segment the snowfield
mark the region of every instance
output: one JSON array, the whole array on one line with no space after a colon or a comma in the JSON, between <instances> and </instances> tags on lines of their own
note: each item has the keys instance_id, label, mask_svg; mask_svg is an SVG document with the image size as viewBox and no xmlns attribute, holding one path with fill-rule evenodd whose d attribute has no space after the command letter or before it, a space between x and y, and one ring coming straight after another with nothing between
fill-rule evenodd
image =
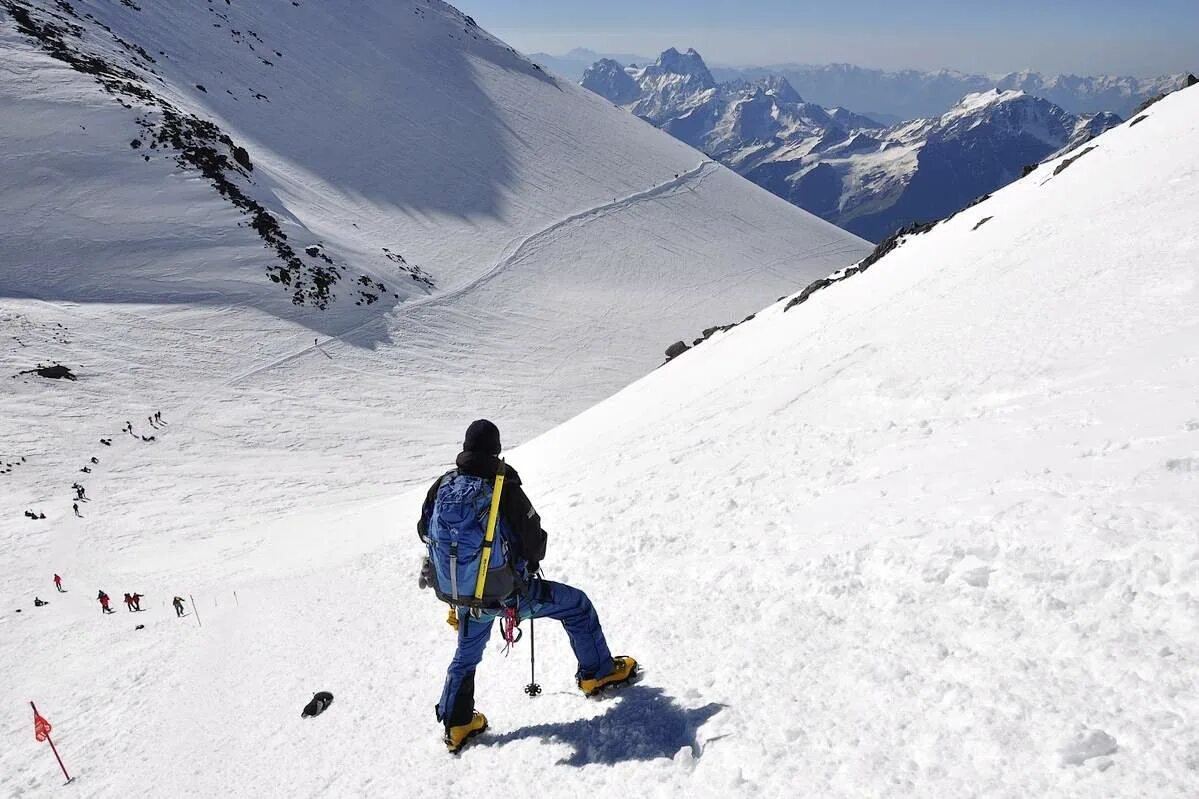
<instances>
[{"instance_id":1,"label":"snowfield","mask_svg":"<svg viewBox=\"0 0 1199 799\"><path fill-rule=\"evenodd\" d=\"M231 536L252 549L263 521L306 508L350 504L425 482L470 420L485 413L504 419L508 442L522 441L577 413L661 364L666 346L712 325L737 321L795 286L861 258L868 244L786 204L584 90L550 77L441 2L199 5L5 2L0 4L0 229L0 310L4 323L1 460L29 458L29 468L5 474L2 540L23 543L4 559L5 575L44 569L44 547L57 546L106 570L120 567L125 545L177 570L199 559L220 563ZM156 137L167 105L215 125L246 151L254 169L229 179L276 218L304 268L339 272L324 310L294 303L291 289L268 279L281 264L243 214ZM134 75L156 100L109 94L19 30L25 22L64 30L43 36ZM177 424L158 443L84 478L78 471L127 420L138 424L157 409ZM82 537L67 543L56 526L71 514L69 485L80 478L93 494ZM57 360L82 378L67 388L16 375ZM52 518L36 528L19 513L34 506ZM123 512L137 512L138 525L117 522ZM160 506L141 505L150 487Z\"/></svg>"},{"instance_id":2,"label":"snowfield","mask_svg":"<svg viewBox=\"0 0 1199 799\"><path fill-rule=\"evenodd\" d=\"M516 71L484 72L483 93L512 92L493 109L519 139L579 107L619 129L603 134L641 158L653 142L661 176L633 185L649 165L529 157L522 168L556 170L563 193L548 199L519 182L500 207L537 194L548 210L535 219L414 212L401 232L423 255L460 247L433 292L382 311L334 306L338 328L314 332L315 311L274 306L253 267L240 301L94 298L17 292L71 254L21 260L40 223L9 183L0 190L4 224L21 235L0 240L2 493L0 568L7 600L0 619L0 787L14 797L57 795L62 780L45 745L33 742L28 700L38 702L81 796L467 796L514 786L552 796L1193 796L1199 793L1199 232L1199 88L1181 91L1099 138L1067 168L1055 161L903 245L869 269L784 312L786 298L597 403L655 363L668 325L735 308L782 280L791 290L860 256L862 247L583 92ZM452 462L461 430L476 415L495 419L515 448L508 453L549 530L548 578L576 584L593 597L613 649L645 664L645 679L598 703L578 695L567 638L548 620L537 626L539 698L527 699L527 641L504 659L495 636L478 674L477 702L493 727L458 759L446 756L432 712L454 644L442 604L417 588L416 515L426 484ZM194 178L179 174L142 213L197 211L177 258L255 264L263 248ZM0 45L29 62L24 78L0 82L0 141L17 140L33 96L64 92L62 113L104 117L112 103L85 110L87 82L33 53L0 17ZM77 382L18 376L39 361L72 365ZM299 710L318 689L336 696L323 716L302 721ZM416 1L439 26L461 30L449 8ZM523 127L512 118L560 95L559 104ZM23 181L14 156L2 149L0 181ZM69 483L79 480L90 498L73 518ZM125 590L147 595L136 616L116 602ZM100 616L96 589L112 594L117 614ZM190 615L176 620L168 604L178 593ZM145 418L158 409L168 424L154 432ZM67 238L85 250L94 227ZM16 516L44 508L45 522Z\"/></svg>"}]
</instances>

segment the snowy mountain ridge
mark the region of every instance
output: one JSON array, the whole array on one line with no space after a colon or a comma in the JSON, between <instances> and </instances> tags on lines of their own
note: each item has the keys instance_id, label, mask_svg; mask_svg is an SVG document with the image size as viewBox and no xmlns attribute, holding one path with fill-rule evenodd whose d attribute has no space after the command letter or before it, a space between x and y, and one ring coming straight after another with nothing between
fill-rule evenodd
<instances>
[{"instance_id":1,"label":"snowy mountain ridge","mask_svg":"<svg viewBox=\"0 0 1199 799\"><path fill-rule=\"evenodd\" d=\"M1149 97L1180 88L1185 83L1185 74L1141 78L1125 76L1084 76L1043 73L1031 70L991 75L975 74L946 69L933 71L911 70L890 71L864 68L849 64L806 65L800 64L778 64L764 67L718 67L713 71L718 80L754 80L769 75L783 75L814 102L829 105L842 104L890 120L937 116L967 94L992 90L1019 90L1048 100L1075 114L1114 113L1127 119L1139 104Z\"/></svg>"},{"instance_id":2,"label":"snowy mountain ridge","mask_svg":"<svg viewBox=\"0 0 1199 799\"><path fill-rule=\"evenodd\" d=\"M910 121L888 128L844 109L826 109L805 100L783 75L715 84L694 49L685 57L671 49L653 66L623 69L611 60L598 63L586 73L581 84L704 152L777 195L856 234L877 242L908 224L939 219L1018 177L1026 166L1078 146L1122 121L1111 113L1080 118L1023 91L994 89L969 94L939 117Z\"/></svg>"}]
</instances>

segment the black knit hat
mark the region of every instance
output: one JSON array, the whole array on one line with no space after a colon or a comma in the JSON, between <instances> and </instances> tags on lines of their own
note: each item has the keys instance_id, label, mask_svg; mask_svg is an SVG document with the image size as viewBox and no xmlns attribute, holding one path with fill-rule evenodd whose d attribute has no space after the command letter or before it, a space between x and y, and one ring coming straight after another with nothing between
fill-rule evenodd
<instances>
[{"instance_id":1,"label":"black knit hat","mask_svg":"<svg viewBox=\"0 0 1199 799\"><path fill-rule=\"evenodd\" d=\"M471 423L466 432L463 446L463 450L469 452L476 452L498 456L501 451L500 433L497 426L489 420L481 419Z\"/></svg>"}]
</instances>

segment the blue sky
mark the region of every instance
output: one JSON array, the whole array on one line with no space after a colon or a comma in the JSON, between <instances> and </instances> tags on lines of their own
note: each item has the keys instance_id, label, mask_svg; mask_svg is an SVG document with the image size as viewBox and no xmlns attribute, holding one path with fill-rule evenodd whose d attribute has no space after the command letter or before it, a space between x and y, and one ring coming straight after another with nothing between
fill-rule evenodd
<instances>
[{"instance_id":1,"label":"blue sky","mask_svg":"<svg viewBox=\"0 0 1199 799\"><path fill-rule=\"evenodd\" d=\"M754 65L787 62L819 63L846 62L870 67L931 69L945 67L969 71L1000 72L1029 68L1052 72L1152 75L1199 69L1199 0L994 0L987 2L936 0L851 0L814 3L779 0L458 0L457 4L486 28L522 51L559 53L580 46L606 52L656 54L669 46L694 47L711 63Z\"/></svg>"}]
</instances>

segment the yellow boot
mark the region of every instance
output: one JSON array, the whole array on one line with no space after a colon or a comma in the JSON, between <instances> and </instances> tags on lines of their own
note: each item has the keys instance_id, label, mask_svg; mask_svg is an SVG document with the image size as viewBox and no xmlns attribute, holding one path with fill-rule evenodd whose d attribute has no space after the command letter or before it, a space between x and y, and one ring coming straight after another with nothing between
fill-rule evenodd
<instances>
[{"instance_id":1,"label":"yellow boot","mask_svg":"<svg viewBox=\"0 0 1199 799\"><path fill-rule=\"evenodd\" d=\"M448 728L444 737L444 741L450 753L458 753L469 740L487 729L487 718L481 713L474 710L472 720L465 724Z\"/></svg>"},{"instance_id":2,"label":"yellow boot","mask_svg":"<svg viewBox=\"0 0 1199 799\"><path fill-rule=\"evenodd\" d=\"M637 663L633 658L626 656L617 656L613 658L614 668L610 674L600 678L591 678L585 679L581 678L577 680L578 687L588 696L593 696L600 691L608 687L626 683L636 675Z\"/></svg>"}]
</instances>

